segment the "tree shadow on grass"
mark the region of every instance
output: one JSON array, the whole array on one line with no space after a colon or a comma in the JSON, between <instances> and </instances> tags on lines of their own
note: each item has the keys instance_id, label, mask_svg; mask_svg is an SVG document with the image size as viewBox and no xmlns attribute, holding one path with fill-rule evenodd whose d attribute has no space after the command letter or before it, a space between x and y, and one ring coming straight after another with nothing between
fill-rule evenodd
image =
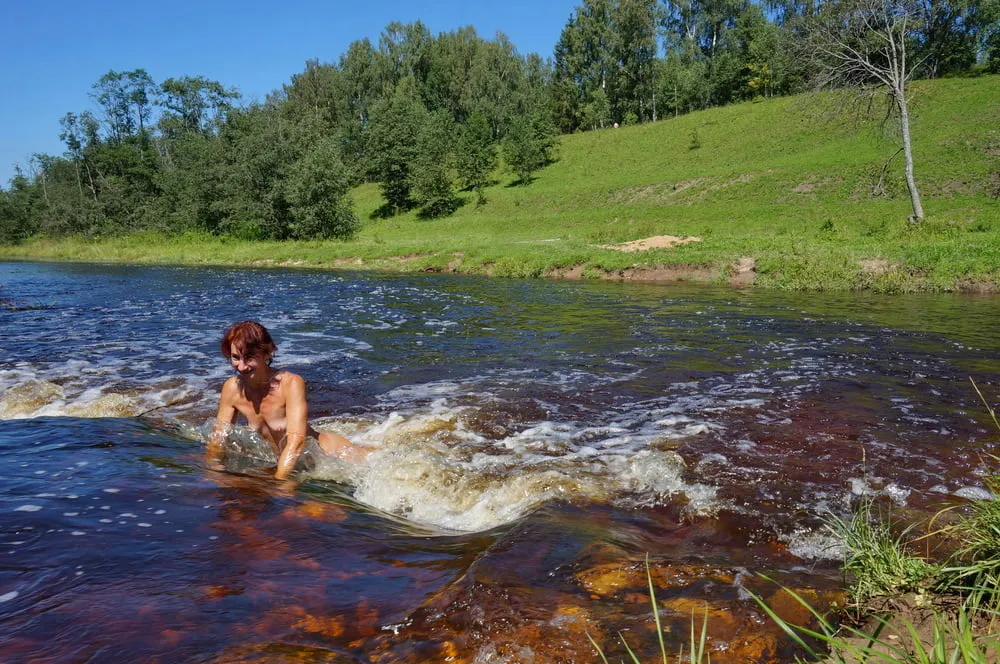
<instances>
[{"instance_id":1,"label":"tree shadow on grass","mask_svg":"<svg viewBox=\"0 0 1000 664\"><path fill-rule=\"evenodd\" d=\"M541 166L531 171L531 173L523 180L519 178L516 178L511 182L506 185L506 188L513 188L523 186L527 186L533 183L537 179L535 174L560 160L558 156L547 158Z\"/></svg>"},{"instance_id":2,"label":"tree shadow on grass","mask_svg":"<svg viewBox=\"0 0 1000 664\"><path fill-rule=\"evenodd\" d=\"M482 190L500 184L500 180L492 179L482 184ZM460 193L470 193L475 194L476 189L474 185L471 185L460 189L459 190Z\"/></svg>"},{"instance_id":3,"label":"tree shadow on grass","mask_svg":"<svg viewBox=\"0 0 1000 664\"><path fill-rule=\"evenodd\" d=\"M469 197L461 196L456 196L451 200L446 203L442 201L442 205L426 207L417 212L417 217L422 220L431 220L448 216L469 203Z\"/></svg>"},{"instance_id":4,"label":"tree shadow on grass","mask_svg":"<svg viewBox=\"0 0 1000 664\"><path fill-rule=\"evenodd\" d=\"M516 179L505 185L505 188L510 189L520 187L527 187L537 179L533 176L529 176L526 180Z\"/></svg>"},{"instance_id":5,"label":"tree shadow on grass","mask_svg":"<svg viewBox=\"0 0 1000 664\"><path fill-rule=\"evenodd\" d=\"M399 208L387 202L374 210L370 215L370 219L376 220L374 219L382 220L391 218L407 212L412 209L413 209L414 205L412 202L408 202L404 207Z\"/></svg>"}]
</instances>

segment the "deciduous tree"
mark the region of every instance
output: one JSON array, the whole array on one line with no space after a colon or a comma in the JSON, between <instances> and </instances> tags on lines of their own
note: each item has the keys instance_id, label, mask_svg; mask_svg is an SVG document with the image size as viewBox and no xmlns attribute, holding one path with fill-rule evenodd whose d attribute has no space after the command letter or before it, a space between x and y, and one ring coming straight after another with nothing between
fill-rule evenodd
<instances>
[{"instance_id":1,"label":"deciduous tree","mask_svg":"<svg viewBox=\"0 0 1000 664\"><path fill-rule=\"evenodd\" d=\"M220 83L200 76L186 76L178 78L169 78L162 83L160 103L167 111L162 123L164 132L170 134L175 134L180 131L199 131L203 133L209 133L215 130L233 107L235 101L239 99L239 92L233 88L227 88Z\"/></svg>"},{"instance_id":2,"label":"deciduous tree","mask_svg":"<svg viewBox=\"0 0 1000 664\"><path fill-rule=\"evenodd\" d=\"M412 190L417 203L421 206L420 215L431 218L449 215L456 209L458 202L454 191L451 161L453 138L455 124L450 114L445 109L428 114L420 131L411 177Z\"/></svg>"},{"instance_id":3,"label":"deciduous tree","mask_svg":"<svg viewBox=\"0 0 1000 664\"><path fill-rule=\"evenodd\" d=\"M515 121L503 144L503 156L509 170L517 177L520 184L525 185L530 183L533 173L551 161L552 157L551 152L555 144L555 135L554 128L547 117L543 115L535 115L534 117L522 116Z\"/></svg>"},{"instance_id":4,"label":"deciduous tree","mask_svg":"<svg viewBox=\"0 0 1000 664\"><path fill-rule=\"evenodd\" d=\"M109 136L112 140L120 141L145 131L150 118L157 89L155 82L143 68L125 72L111 70L102 76L92 87L92 97L102 109Z\"/></svg>"},{"instance_id":5,"label":"deciduous tree","mask_svg":"<svg viewBox=\"0 0 1000 664\"><path fill-rule=\"evenodd\" d=\"M816 86L846 88L866 97L885 94L898 116L900 136L905 162L905 177L912 209L912 220L921 221L924 217L920 194L914 175L914 162L910 125L910 108L909 85L916 66L910 50L911 37L920 24L917 4L911 0L836 0L825 4L818 16L810 23L804 53L810 58Z\"/></svg>"},{"instance_id":6,"label":"deciduous tree","mask_svg":"<svg viewBox=\"0 0 1000 664\"><path fill-rule=\"evenodd\" d=\"M456 163L459 176L464 186L476 192L477 204L485 203L484 188L489 185L491 176L497 165L497 150L487 120L481 112L475 111L462 129L456 152Z\"/></svg>"},{"instance_id":7,"label":"deciduous tree","mask_svg":"<svg viewBox=\"0 0 1000 664\"><path fill-rule=\"evenodd\" d=\"M373 112L367 144L373 175L379 183L387 205L392 212L396 214L409 208L412 204L411 193L413 170L418 151L417 141L424 125L427 112L420 99L416 81L411 75L401 80L391 98L379 104Z\"/></svg>"},{"instance_id":8,"label":"deciduous tree","mask_svg":"<svg viewBox=\"0 0 1000 664\"><path fill-rule=\"evenodd\" d=\"M348 239L358 230L359 224L349 193L350 183L346 170L340 159L337 145L328 138L318 142L290 168L286 182L287 198L290 205L291 221L289 225L290 236L297 239L330 238Z\"/></svg>"}]
</instances>

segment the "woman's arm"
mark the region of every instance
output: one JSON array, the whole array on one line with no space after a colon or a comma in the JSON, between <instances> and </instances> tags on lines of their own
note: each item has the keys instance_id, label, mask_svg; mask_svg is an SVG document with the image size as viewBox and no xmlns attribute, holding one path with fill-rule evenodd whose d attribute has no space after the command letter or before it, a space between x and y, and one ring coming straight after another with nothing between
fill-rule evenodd
<instances>
[{"instance_id":1,"label":"woman's arm","mask_svg":"<svg viewBox=\"0 0 1000 664\"><path fill-rule=\"evenodd\" d=\"M286 479L294 469L297 461L305 447L308 428L307 422L308 414L305 383L304 379L295 374L286 374L281 386L285 396L285 408L286 424L285 443L279 458L275 475L275 479Z\"/></svg>"},{"instance_id":2,"label":"woman's arm","mask_svg":"<svg viewBox=\"0 0 1000 664\"><path fill-rule=\"evenodd\" d=\"M208 436L206 456L208 462L214 464L221 462L224 457L224 440L229 426L236 423L237 415L235 404L239 389L237 377L231 377L226 382L221 390L219 407L213 432Z\"/></svg>"}]
</instances>

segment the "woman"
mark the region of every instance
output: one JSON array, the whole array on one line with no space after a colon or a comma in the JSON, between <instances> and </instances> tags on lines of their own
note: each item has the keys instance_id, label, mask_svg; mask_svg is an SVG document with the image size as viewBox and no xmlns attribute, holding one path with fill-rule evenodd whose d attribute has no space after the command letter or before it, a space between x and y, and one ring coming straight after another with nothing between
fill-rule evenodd
<instances>
[{"instance_id":1,"label":"woman","mask_svg":"<svg viewBox=\"0 0 1000 664\"><path fill-rule=\"evenodd\" d=\"M306 447L307 437L316 439L324 452L342 459L354 461L362 460L369 451L353 445L346 438L330 432L319 432L307 424L306 384L302 377L292 372L273 369L270 365L277 348L266 328L255 321L243 321L234 324L225 331L221 341L221 351L230 361L237 374L226 381L222 388L217 418L218 426L208 443L209 457L217 459L223 456L224 425L236 423L238 415L244 415L248 426L272 444L278 457L275 479L286 479L294 469L298 459Z\"/></svg>"}]
</instances>

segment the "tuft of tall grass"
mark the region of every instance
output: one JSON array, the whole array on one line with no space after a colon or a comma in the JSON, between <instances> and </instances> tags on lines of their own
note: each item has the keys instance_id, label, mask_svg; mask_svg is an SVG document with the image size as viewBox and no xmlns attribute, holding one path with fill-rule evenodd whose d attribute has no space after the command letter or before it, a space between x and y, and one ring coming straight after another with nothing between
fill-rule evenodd
<instances>
[{"instance_id":1,"label":"tuft of tall grass","mask_svg":"<svg viewBox=\"0 0 1000 664\"><path fill-rule=\"evenodd\" d=\"M984 477L984 484L994 498L973 502L955 528L962 544L956 553L954 561L943 569L942 588L955 591L982 599L987 598L993 609L1000 608L1000 499L1000 475L993 473ZM985 399L975 382L970 378L974 388L989 413L996 428L1000 431L1000 423L994 410ZM995 465L1000 460L996 456L990 456Z\"/></svg>"},{"instance_id":2,"label":"tuft of tall grass","mask_svg":"<svg viewBox=\"0 0 1000 664\"><path fill-rule=\"evenodd\" d=\"M858 608L873 598L914 591L921 592L937 577L940 567L907 552L907 542L913 527L904 528L900 534L894 534L894 527L890 520L874 514L874 499L868 496L862 498L848 519L831 515L827 518L826 525L845 547L844 571L853 577L848 589L848 594L851 604Z\"/></svg>"},{"instance_id":3,"label":"tuft of tall grass","mask_svg":"<svg viewBox=\"0 0 1000 664\"><path fill-rule=\"evenodd\" d=\"M993 499L980 500L969 506L968 512L955 527L962 544L955 554L953 561L942 569L942 589L964 594L988 597L993 606L1000 606L1000 502L995 497L1000 495L1000 476L992 475L985 478L986 488L995 495Z\"/></svg>"},{"instance_id":4,"label":"tuft of tall grass","mask_svg":"<svg viewBox=\"0 0 1000 664\"><path fill-rule=\"evenodd\" d=\"M906 636L886 634L890 619L879 617L875 629L869 631L849 625L838 625L817 611L791 589L784 589L818 621L818 630L790 624L779 616L757 595L750 594L761 608L793 641L807 652L811 661L820 661L830 664L888 663L893 664L988 664L996 661L1000 653L1000 640L994 635L977 634L972 619L979 611L979 607L962 605L954 621L939 611L933 613L933 627L929 642L924 639L911 621L898 618ZM816 648L807 638L823 644L827 650Z\"/></svg>"}]
</instances>

